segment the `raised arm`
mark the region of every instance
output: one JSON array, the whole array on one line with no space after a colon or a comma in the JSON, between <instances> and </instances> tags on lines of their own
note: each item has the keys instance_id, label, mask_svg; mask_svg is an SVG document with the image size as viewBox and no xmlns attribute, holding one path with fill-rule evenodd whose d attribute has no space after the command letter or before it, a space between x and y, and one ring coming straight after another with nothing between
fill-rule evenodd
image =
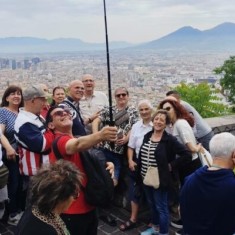
<instances>
[{"instance_id":1,"label":"raised arm","mask_svg":"<svg viewBox=\"0 0 235 235\"><path fill-rule=\"evenodd\" d=\"M92 147L102 141L112 141L112 142L116 141L117 137L117 129L116 127L106 126L105 127L101 129L101 130L94 133L86 136L82 136L78 138L74 138L70 140L66 143L66 153L70 155L76 153L76 152L86 150Z\"/></svg>"}]
</instances>

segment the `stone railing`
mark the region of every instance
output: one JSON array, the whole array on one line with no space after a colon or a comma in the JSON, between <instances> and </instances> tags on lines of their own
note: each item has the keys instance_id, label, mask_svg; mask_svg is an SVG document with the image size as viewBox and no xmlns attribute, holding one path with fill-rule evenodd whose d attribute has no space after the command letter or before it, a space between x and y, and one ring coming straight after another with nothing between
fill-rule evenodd
<instances>
[{"instance_id":1,"label":"stone railing","mask_svg":"<svg viewBox=\"0 0 235 235\"><path fill-rule=\"evenodd\" d=\"M235 135L235 115L231 115L229 116L218 117L210 118L205 119L207 123L211 126L215 134L222 132L229 132Z\"/></svg>"}]
</instances>

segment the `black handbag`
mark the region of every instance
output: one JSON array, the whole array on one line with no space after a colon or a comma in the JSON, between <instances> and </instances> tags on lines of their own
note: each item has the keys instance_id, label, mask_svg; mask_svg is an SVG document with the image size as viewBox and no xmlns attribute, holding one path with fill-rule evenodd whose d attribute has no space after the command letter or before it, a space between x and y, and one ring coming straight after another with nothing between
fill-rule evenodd
<instances>
[{"instance_id":1,"label":"black handbag","mask_svg":"<svg viewBox=\"0 0 235 235\"><path fill-rule=\"evenodd\" d=\"M130 117L128 111L127 113L127 109L125 109L118 112L119 113L114 114L115 125L117 126L121 126L120 125L128 120L129 120Z\"/></svg>"},{"instance_id":2,"label":"black handbag","mask_svg":"<svg viewBox=\"0 0 235 235\"><path fill-rule=\"evenodd\" d=\"M9 172L7 167L3 164L0 168L0 189L1 189L7 185L8 181Z\"/></svg>"}]
</instances>

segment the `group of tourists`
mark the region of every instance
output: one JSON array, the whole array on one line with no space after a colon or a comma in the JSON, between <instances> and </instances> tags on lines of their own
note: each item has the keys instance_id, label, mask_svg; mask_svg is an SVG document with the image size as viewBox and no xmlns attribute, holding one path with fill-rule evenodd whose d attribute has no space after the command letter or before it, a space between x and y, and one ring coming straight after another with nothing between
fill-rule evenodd
<instances>
[{"instance_id":1,"label":"group of tourists","mask_svg":"<svg viewBox=\"0 0 235 235\"><path fill-rule=\"evenodd\" d=\"M48 102L49 94L46 84L32 84L22 91L20 87L13 85L9 86L3 94L0 112L0 137L2 147L0 153L0 166L5 165L9 170L8 183L0 189L0 217L5 218L8 224L17 226L16 234L28 235L47 234L96 235L98 224L97 207L87 202L84 189L88 182L88 174L85 169L82 159L82 152L86 150L96 151L104 157L105 167L110 174L115 188L119 186L125 161L127 162L129 179L128 186L131 213L128 220L119 225L120 231L126 231L135 228L138 222L138 212L141 205L141 194L143 190L151 217L146 231L140 231L140 235L169 234L169 224L179 229L175 234L201 235L206 234L234 234L235 226L228 224L235 216L226 217L226 213L232 213L233 206L229 205L233 195L234 174L232 170L235 165L235 138L232 134L224 133L213 136L211 128L191 105L181 99L177 91L171 91L166 94L166 98L159 103L158 107L153 107L149 100L141 100L136 107L129 104L130 96L127 87L118 87L114 92L115 104L112 108L114 122L111 123L107 96L103 93L95 90L95 80L93 76L85 73L80 80L75 80L70 82L67 89L58 86L53 89L51 103ZM204 154L206 150L211 152L213 159L212 165L202 167L199 154ZM169 211L170 206L175 206L178 211L179 220L171 222ZM110 225L116 226L115 219L107 215L101 217ZM223 214L226 230L221 229L221 223L218 218ZM225 185L226 194L215 190ZM214 208L219 208L218 213Z\"/></svg>"}]
</instances>

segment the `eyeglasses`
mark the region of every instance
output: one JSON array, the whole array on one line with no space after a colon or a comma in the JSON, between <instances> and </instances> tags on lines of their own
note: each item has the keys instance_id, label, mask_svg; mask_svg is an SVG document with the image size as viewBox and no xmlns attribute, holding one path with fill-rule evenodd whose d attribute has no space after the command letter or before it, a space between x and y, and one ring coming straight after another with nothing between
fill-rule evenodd
<instances>
[{"instance_id":1,"label":"eyeglasses","mask_svg":"<svg viewBox=\"0 0 235 235\"><path fill-rule=\"evenodd\" d=\"M122 97L126 97L128 95L126 93L122 93L120 94L116 94L115 96L119 98L122 96Z\"/></svg>"},{"instance_id":2,"label":"eyeglasses","mask_svg":"<svg viewBox=\"0 0 235 235\"><path fill-rule=\"evenodd\" d=\"M93 82L95 81L90 79L89 80L85 80L82 82L86 83L89 82Z\"/></svg>"},{"instance_id":3,"label":"eyeglasses","mask_svg":"<svg viewBox=\"0 0 235 235\"><path fill-rule=\"evenodd\" d=\"M170 111L171 109L171 107L167 107L162 109L165 109L163 110Z\"/></svg>"},{"instance_id":4,"label":"eyeglasses","mask_svg":"<svg viewBox=\"0 0 235 235\"><path fill-rule=\"evenodd\" d=\"M63 117L64 115L68 115L71 116L72 115L69 109L65 109L63 110L59 110L55 112L51 115L52 117L56 116Z\"/></svg>"}]
</instances>

